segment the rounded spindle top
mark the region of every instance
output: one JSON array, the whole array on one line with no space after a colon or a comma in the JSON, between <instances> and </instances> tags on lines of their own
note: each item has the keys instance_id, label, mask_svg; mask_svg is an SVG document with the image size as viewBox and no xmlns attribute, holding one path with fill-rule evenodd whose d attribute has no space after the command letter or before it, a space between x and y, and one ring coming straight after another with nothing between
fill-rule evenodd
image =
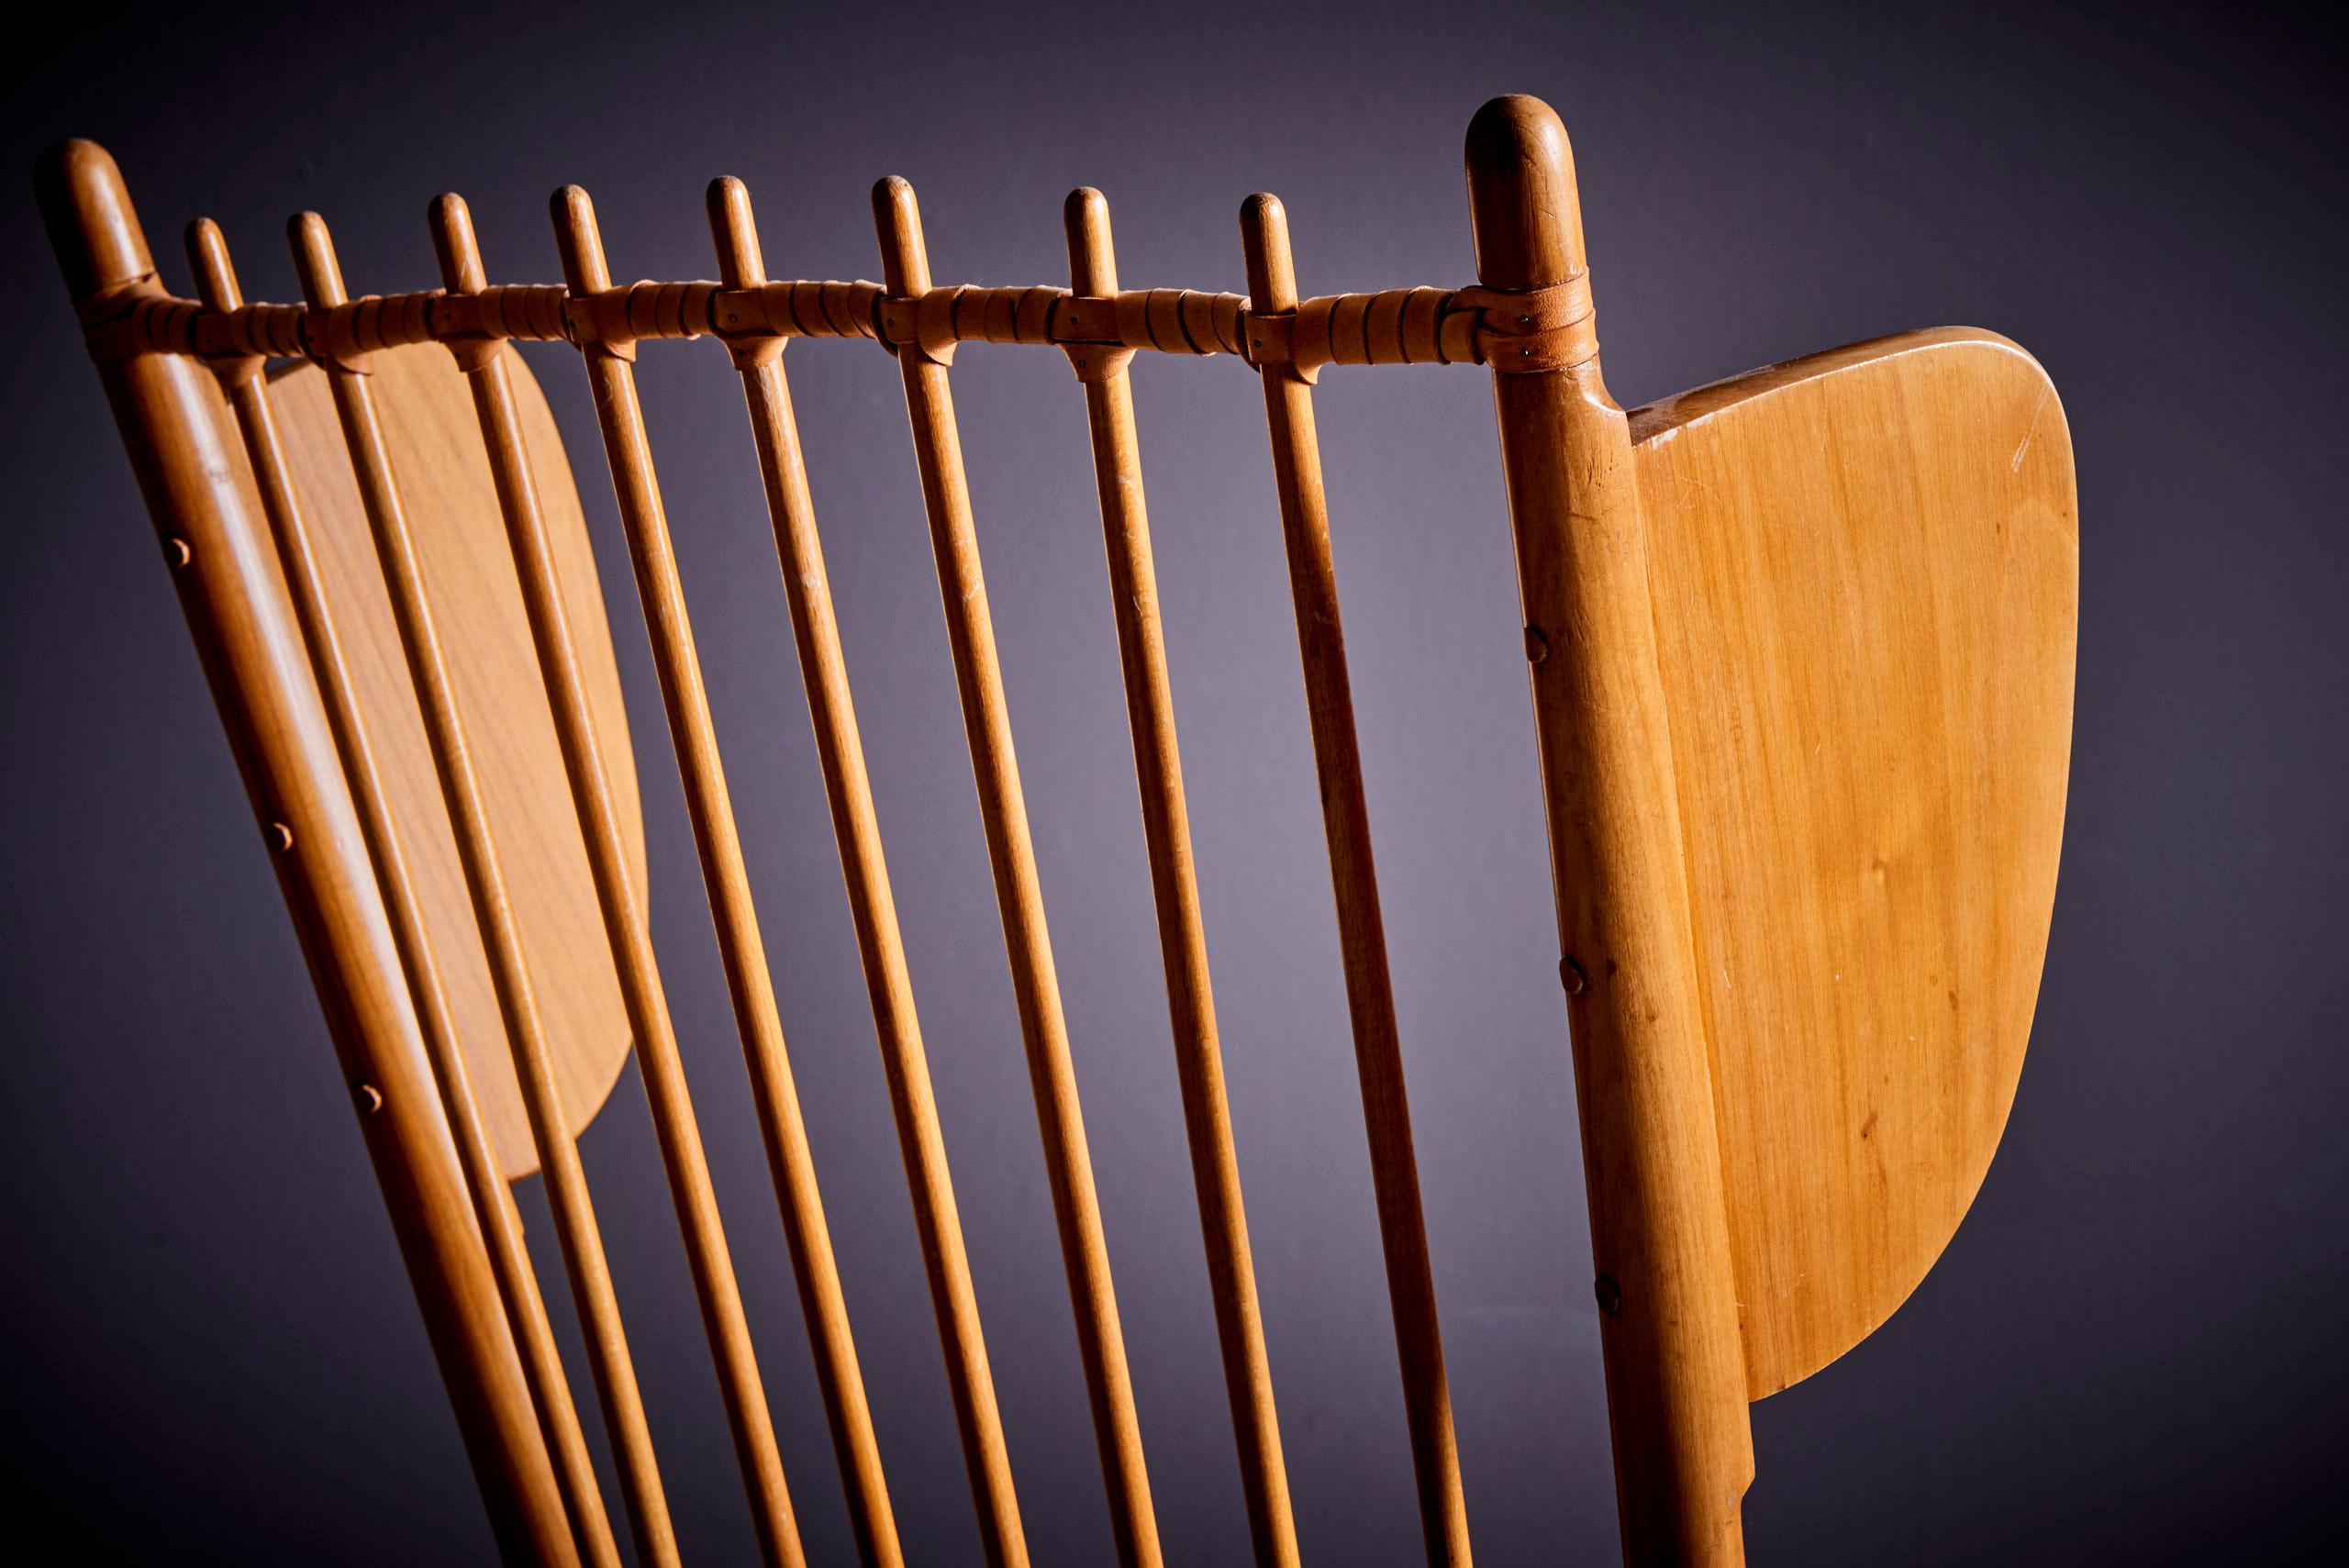
<instances>
[{"instance_id":1,"label":"rounded spindle top","mask_svg":"<svg viewBox=\"0 0 2349 1568\"><path fill-rule=\"evenodd\" d=\"M1277 196L1262 192L1250 195L1242 204L1240 217L1246 257L1246 272L1252 309L1259 313L1276 313L1295 310L1299 302L1285 207Z\"/></svg>"},{"instance_id":2,"label":"rounded spindle top","mask_svg":"<svg viewBox=\"0 0 2349 1568\"><path fill-rule=\"evenodd\" d=\"M347 303L348 295L329 231L323 217L313 210L297 214L288 220L288 236L294 253L299 281L307 303L317 308L330 309Z\"/></svg>"},{"instance_id":3,"label":"rounded spindle top","mask_svg":"<svg viewBox=\"0 0 2349 1568\"><path fill-rule=\"evenodd\" d=\"M185 228L185 247L197 284L198 297L209 310L229 313L241 307L244 302L222 230L212 218L201 217L192 220Z\"/></svg>"},{"instance_id":4,"label":"rounded spindle top","mask_svg":"<svg viewBox=\"0 0 2349 1568\"><path fill-rule=\"evenodd\" d=\"M592 201L584 187L571 183L557 189L550 197L550 211L556 235L566 285L574 298L584 299L611 287L611 277Z\"/></svg>"},{"instance_id":5,"label":"rounded spindle top","mask_svg":"<svg viewBox=\"0 0 2349 1568\"><path fill-rule=\"evenodd\" d=\"M896 296L904 297L927 294L931 282L918 202L911 183L900 176L887 176L876 183L873 192L873 206L881 245L885 286Z\"/></svg>"},{"instance_id":6,"label":"rounded spindle top","mask_svg":"<svg viewBox=\"0 0 2349 1568\"><path fill-rule=\"evenodd\" d=\"M719 265L720 282L730 289L756 287L767 282L753 212L746 184L734 176L721 176L710 182L706 199L707 215Z\"/></svg>"},{"instance_id":7,"label":"rounded spindle top","mask_svg":"<svg viewBox=\"0 0 2349 1568\"><path fill-rule=\"evenodd\" d=\"M451 294L477 294L486 287L486 272L467 205L461 196L450 192L438 196L429 206L428 217L444 287Z\"/></svg>"},{"instance_id":8,"label":"rounded spindle top","mask_svg":"<svg viewBox=\"0 0 2349 1568\"><path fill-rule=\"evenodd\" d=\"M1571 146L1560 117L1542 100L1526 95L1510 95L1490 100L1475 115L1467 132L1465 156L1479 281L1489 289L1527 290L1554 286L1585 271L1586 263Z\"/></svg>"},{"instance_id":9,"label":"rounded spindle top","mask_svg":"<svg viewBox=\"0 0 2349 1568\"><path fill-rule=\"evenodd\" d=\"M40 156L36 168L37 197L70 291L77 300L132 282L153 272L152 257L117 167L105 149L92 140L74 139L52 145Z\"/></svg>"},{"instance_id":10,"label":"rounded spindle top","mask_svg":"<svg viewBox=\"0 0 2349 1568\"><path fill-rule=\"evenodd\" d=\"M1073 191L1064 202L1064 224L1071 266L1072 292L1081 297L1106 297L1114 295L1119 288L1111 233L1108 205L1102 192L1089 186Z\"/></svg>"}]
</instances>

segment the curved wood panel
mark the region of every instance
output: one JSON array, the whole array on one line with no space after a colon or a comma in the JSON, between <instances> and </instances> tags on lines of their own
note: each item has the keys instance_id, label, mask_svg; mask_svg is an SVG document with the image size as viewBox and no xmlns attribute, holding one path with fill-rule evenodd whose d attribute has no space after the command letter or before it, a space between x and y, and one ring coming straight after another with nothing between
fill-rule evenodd
<instances>
[{"instance_id":1,"label":"curved wood panel","mask_svg":"<svg viewBox=\"0 0 2349 1568\"><path fill-rule=\"evenodd\" d=\"M470 394L447 350L427 345L376 352L370 361L391 454L456 684L509 892L556 1056L566 1118L575 1134L592 1120L618 1078L631 1040ZM304 363L273 379L272 392L331 600L450 997L482 1115L508 1180L535 1172L538 1162L487 967L371 537L322 372ZM539 385L516 355L512 374L563 594L622 814L629 863L640 900L645 897L645 851L636 773L602 595L570 466Z\"/></svg>"},{"instance_id":2,"label":"curved wood panel","mask_svg":"<svg viewBox=\"0 0 2349 1568\"><path fill-rule=\"evenodd\" d=\"M2029 355L1996 335L1949 328L1882 339L1754 373L1639 410L1631 415L1716 1101L1750 1398L1773 1394L1831 1362L1880 1324L1915 1287L1970 1205L2004 1126L2021 1065L2049 930L2067 777L2077 600L2076 512L2069 435L2055 391Z\"/></svg>"}]
</instances>

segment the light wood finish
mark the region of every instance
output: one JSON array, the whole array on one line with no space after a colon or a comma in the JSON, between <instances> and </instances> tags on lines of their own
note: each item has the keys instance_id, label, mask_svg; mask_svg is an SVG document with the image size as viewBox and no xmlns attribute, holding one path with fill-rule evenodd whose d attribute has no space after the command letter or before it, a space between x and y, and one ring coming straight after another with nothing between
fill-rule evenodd
<instances>
[{"instance_id":1,"label":"light wood finish","mask_svg":"<svg viewBox=\"0 0 2349 1568\"><path fill-rule=\"evenodd\" d=\"M891 1506L757 917L643 417L629 358L591 344L582 349L643 611L769 1162L861 1562L885 1566L902 1562ZM560 193L555 207L557 239L566 280L576 293L607 287L609 270L588 196L575 186ZM468 259L473 255L470 221L461 202L445 196L439 210L444 232Z\"/></svg>"},{"instance_id":2,"label":"light wood finish","mask_svg":"<svg viewBox=\"0 0 2349 1568\"><path fill-rule=\"evenodd\" d=\"M1670 714L1659 665L1640 483L1627 421L1605 390L1594 345L1591 358L1569 369L1495 375L1497 410L1531 665L1532 693L1554 869L1609 1396L1626 1561L1725 1567L1743 1561L1738 1508L1753 1470L1713 1097L1690 926ZM1514 96L1488 103L1471 125L1466 160L1481 282L1498 291L1550 288L1586 271L1570 149L1557 117L1537 100Z\"/></svg>"},{"instance_id":3,"label":"light wood finish","mask_svg":"<svg viewBox=\"0 0 2349 1568\"><path fill-rule=\"evenodd\" d=\"M741 381L778 552L779 563L889 1093L986 1561L999 1568L1027 1562L1024 1534L847 674L816 517L782 357L783 337L756 332L729 341ZM729 289L759 289L766 281L750 196L740 181L720 178L708 192L709 216L722 277Z\"/></svg>"},{"instance_id":4,"label":"light wood finish","mask_svg":"<svg viewBox=\"0 0 2349 1568\"><path fill-rule=\"evenodd\" d=\"M1892 337L1758 372L1632 413L1664 695L1670 708L1699 977L1712 1064L1749 1397L1759 1398L1810 1373L1873 1331L1921 1279L1964 1215L1994 1151L2017 1085L2049 929L2067 782L2077 594L2077 528L2070 443L2060 400L2036 362L1996 335L1953 328Z\"/></svg>"},{"instance_id":5,"label":"light wood finish","mask_svg":"<svg viewBox=\"0 0 2349 1568\"><path fill-rule=\"evenodd\" d=\"M1502 98L1472 124L1466 153L1479 284L1299 299L1280 205L1252 197L1242 212L1252 295L1119 289L1105 200L1080 191L1064 212L1074 286L933 286L910 187L886 180L875 191L884 284L767 279L745 193L719 181L709 195L721 280L614 284L575 192L558 195L568 284L488 285L461 203L436 213L445 289L347 299L321 222L295 230L307 305L242 304L215 233L199 228L203 300L170 295L105 154L68 143L44 164L41 192L86 341L114 405L317 979L502 1550L513 1561L609 1562L574 1417L498 1177L541 1159L641 1562L676 1554L573 1136L607 1092L627 1040L638 1040L662 1150L763 1547L775 1562L800 1552L646 926L643 846L617 679L570 475L533 384L502 350L507 339L567 340L583 351L609 456L860 1550L868 1562L897 1559L879 1462L629 366L639 343L716 334L741 375L973 1490L990 1562L1028 1559L781 359L792 337L874 339L899 361L1119 1560L1159 1560L1154 1518L965 483L946 368L962 341L1057 346L1085 387L1171 1019L1254 1553L1261 1563L1297 1559L1259 1321L1193 868L1128 373L1135 352L1236 353L1259 373L1264 395L1425 1545L1432 1561L1470 1560L1309 390L1327 366L1482 363L1493 371L1563 953L1625 1554L1632 1561L1735 1568L1753 1468L1748 1403L1816 1370L1871 1331L1914 1287L1965 1212L2014 1094L2053 908L2072 706L2078 561L2071 453L2061 405L2027 355L1995 335L1959 328L1907 334L1757 372L1624 415L1605 390L1573 167L1556 117L1530 98ZM471 384L477 432L454 420L449 350ZM529 1138L518 1132L505 1066L484 1049L506 1034ZM540 808L560 764L574 821ZM483 545L494 490L509 549ZM264 389L256 373L271 358L306 366ZM518 738L476 758L467 727ZM234 396L250 447L237 448L219 393ZM347 553L363 519L375 566Z\"/></svg>"},{"instance_id":6,"label":"light wood finish","mask_svg":"<svg viewBox=\"0 0 2349 1568\"><path fill-rule=\"evenodd\" d=\"M330 731L243 452L213 376L192 358L150 352L99 361L98 377L113 410L285 899L320 992L325 1018L497 1542L508 1561L573 1564L580 1559L469 1196ZM114 161L93 142L67 141L45 154L37 177L43 215L71 295L86 322L103 321L162 293L146 241Z\"/></svg>"},{"instance_id":7,"label":"light wood finish","mask_svg":"<svg viewBox=\"0 0 2349 1568\"><path fill-rule=\"evenodd\" d=\"M1298 1553L1231 1129L1185 795L1130 380L1123 358L1099 348L1071 348L1085 401L1147 848L1168 990L1170 1019L1207 1260L1252 1543L1260 1565L1294 1565ZM1107 198L1089 187L1071 194L1064 212L1074 296L1081 299L1115 299L1119 286Z\"/></svg>"},{"instance_id":8,"label":"light wood finish","mask_svg":"<svg viewBox=\"0 0 2349 1568\"><path fill-rule=\"evenodd\" d=\"M378 351L368 362L387 455L399 482L426 593L455 639L448 666L457 709L471 737L477 781L544 1023L569 1132L575 1138L597 1114L627 1062L631 1037L596 907L584 846L570 814L543 808L562 789L562 760L531 650L518 584L507 552L494 547L499 531L494 488L462 375L445 352L429 344ZM484 1125L509 1181L537 1171L538 1158L482 940L352 467L345 453L326 371L301 363L271 379L270 392L291 484L309 518L325 594L384 775L395 829L403 845ZM609 755L629 862L643 889L645 849L636 773L601 590L570 465L541 392L524 368L517 378L517 403L550 522L565 604L573 608L592 705Z\"/></svg>"},{"instance_id":9,"label":"light wood finish","mask_svg":"<svg viewBox=\"0 0 2349 1568\"><path fill-rule=\"evenodd\" d=\"M1465 1566L1471 1552L1374 860L1309 383L1291 366L1274 363L1262 377L1338 921L1341 948L1422 1524L1431 1562ZM1285 212L1276 197L1252 195L1241 210L1251 298L1261 315L1293 311L1299 303Z\"/></svg>"},{"instance_id":10,"label":"light wood finish","mask_svg":"<svg viewBox=\"0 0 2349 1568\"><path fill-rule=\"evenodd\" d=\"M462 1040L429 933L432 926L415 885L340 628L328 603L327 582L287 463L258 356L215 362L216 373L237 420L345 777L350 784L371 868L382 893L395 943L480 1229L582 1558L597 1568L618 1568L620 1558L513 1203L476 1102ZM214 310L234 310L242 297L224 237L216 223L203 218L190 225L186 245L203 299Z\"/></svg>"},{"instance_id":11,"label":"light wood finish","mask_svg":"<svg viewBox=\"0 0 2349 1568\"><path fill-rule=\"evenodd\" d=\"M616 1453L639 1558L648 1563L674 1564L677 1551L617 1298L582 1168L564 1112L547 1032L490 824L436 617L391 461L369 373L346 362L328 366L328 381L424 719L430 751L452 822L477 924L488 951L507 1038L529 1117L606 1423ZM305 294L317 306L332 307L348 297L326 225L315 212L295 217L289 230Z\"/></svg>"},{"instance_id":12,"label":"light wood finish","mask_svg":"<svg viewBox=\"0 0 2349 1568\"><path fill-rule=\"evenodd\" d=\"M618 812L552 559L550 534L538 499L502 344L461 347L458 360L469 381L562 751L573 806L586 843L596 898L619 975L653 1125L763 1561L794 1568L805 1562L774 1433L649 930L628 866ZM444 195L432 205L433 236L445 287L451 295L477 293L487 282L462 202ZM557 193L555 211L561 220L569 193Z\"/></svg>"},{"instance_id":13,"label":"light wood finish","mask_svg":"<svg viewBox=\"0 0 2349 1568\"><path fill-rule=\"evenodd\" d=\"M915 342L897 350L977 789L1003 923L1055 1212L1119 1562L1146 1568L1160 1562L1160 1550L1127 1362L991 623L946 369ZM876 184L874 198L887 289L897 298L924 294L930 272L911 185L894 177Z\"/></svg>"}]
</instances>

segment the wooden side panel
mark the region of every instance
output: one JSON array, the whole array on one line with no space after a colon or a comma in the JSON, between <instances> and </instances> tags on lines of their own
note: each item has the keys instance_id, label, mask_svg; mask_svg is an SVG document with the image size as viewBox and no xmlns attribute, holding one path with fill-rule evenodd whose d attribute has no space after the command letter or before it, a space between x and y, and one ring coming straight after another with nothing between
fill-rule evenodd
<instances>
[{"instance_id":1,"label":"wooden side panel","mask_svg":"<svg viewBox=\"0 0 2349 1568\"><path fill-rule=\"evenodd\" d=\"M503 864L557 1061L565 1114L575 1135L592 1120L618 1076L631 1040L576 818L568 808L562 765L469 390L447 350L428 345L376 352L370 361L392 456L444 635ZM538 1162L481 943L370 533L322 371L302 363L272 381L294 479L311 515L313 535L447 986L483 1118L508 1180L535 1172ZM645 850L636 774L605 607L574 483L542 394L518 359L513 370L525 430L555 543L556 562L618 800L635 887L645 889Z\"/></svg>"},{"instance_id":2,"label":"wooden side panel","mask_svg":"<svg viewBox=\"0 0 2349 1568\"><path fill-rule=\"evenodd\" d=\"M1948 328L1856 345L1690 393L1633 413L1663 674L1670 718L1749 1384L1757 1399L1809 1375L1875 1329L1915 1287L1971 1203L2002 1130L2021 1072L2049 929L2067 780L2077 604L2077 529L2071 445L2059 399L2038 364L1995 335Z\"/></svg>"}]
</instances>

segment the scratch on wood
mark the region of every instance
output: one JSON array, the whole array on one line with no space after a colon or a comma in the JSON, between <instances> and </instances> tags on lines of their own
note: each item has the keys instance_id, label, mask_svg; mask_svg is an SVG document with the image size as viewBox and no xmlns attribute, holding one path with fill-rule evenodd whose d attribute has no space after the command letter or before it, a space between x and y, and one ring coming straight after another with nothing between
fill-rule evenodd
<instances>
[{"instance_id":1,"label":"scratch on wood","mask_svg":"<svg viewBox=\"0 0 2349 1568\"><path fill-rule=\"evenodd\" d=\"M2049 395L2050 388L2043 384L2023 436L2010 461L2009 473L2019 473L2035 433L2036 428Z\"/></svg>"}]
</instances>

